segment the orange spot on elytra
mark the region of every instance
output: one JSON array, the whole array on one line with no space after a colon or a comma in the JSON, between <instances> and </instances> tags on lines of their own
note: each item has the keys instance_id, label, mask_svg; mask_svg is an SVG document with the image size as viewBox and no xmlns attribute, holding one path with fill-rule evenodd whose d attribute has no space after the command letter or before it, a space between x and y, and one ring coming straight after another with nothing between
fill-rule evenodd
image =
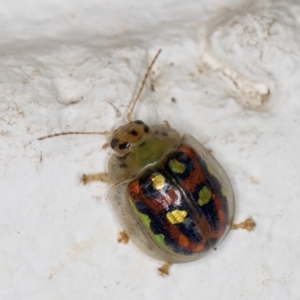
<instances>
[{"instance_id":1,"label":"orange spot on elytra","mask_svg":"<svg viewBox=\"0 0 300 300\"><path fill-rule=\"evenodd\" d=\"M131 183L128 187L128 191L130 195L139 195L140 193L140 185L138 180L135 180L135 181Z\"/></svg>"},{"instance_id":2,"label":"orange spot on elytra","mask_svg":"<svg viewBox=\"0 0 300 300\"><path fill-rule=\"evenodd\" d=\"M179 244L183 247L187 247L189 243L189 242L188 238L184 235L181 234L179 237Z\"/></svg>"},{"instance_id":3,"label":"orange spot on elytra","mask_svg":"<svg viewBox=\"0 0 300 300\"><path fill-rule=\"evenodd\" d=\"M199 244L197 245L193 248L194 253L195 252L202 252L204 249L204 244Z\"/></svg>"}]
</instances>

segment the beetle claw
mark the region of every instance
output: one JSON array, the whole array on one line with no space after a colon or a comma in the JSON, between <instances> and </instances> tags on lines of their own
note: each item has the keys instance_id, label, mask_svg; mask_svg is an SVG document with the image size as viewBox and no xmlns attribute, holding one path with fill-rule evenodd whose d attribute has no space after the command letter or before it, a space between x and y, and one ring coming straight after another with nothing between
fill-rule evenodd
<instances>
[{"instance_id":1,"label":"beetle claw","mask_svg":"<svg viewBox=\"0 0 300 300\"><path fill-rule=\"evenodd\" d=\"M119 233L117 241L120 243L127 244L129 240L129 238L128 234L124 231L123 231Z\"/></svg>"},{"instance_id":2,"label":"beetle claw","mask_svg":"<svg viewBox=\"0 0 300 300\"><path fill-rule=\"evenodd\" d=\"M159 275L162 276L167 276L169 275L169 271L171 264L167 263L163 264L159 269L158 267Z\"/></svg>"}]
</instances>

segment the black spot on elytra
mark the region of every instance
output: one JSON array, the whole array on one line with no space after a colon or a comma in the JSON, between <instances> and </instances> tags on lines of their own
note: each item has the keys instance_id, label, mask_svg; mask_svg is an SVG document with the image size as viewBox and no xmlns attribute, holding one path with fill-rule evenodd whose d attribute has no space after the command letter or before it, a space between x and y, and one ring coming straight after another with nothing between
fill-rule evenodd
<instances>
[{"instance_id":1,"label":"black spot on elytra","mask_svg":"<svg viewBox=\"0 0 300 300\"><path fill-rule=\"evenodd\" d=\"M131 144L130 142L125 142L121 144L119 144L119 148L120 150L124 150L129 148Z\"/></svg>"},{"instance_id":2,"label":"black spot on elytra","mask_svg":"<svg viewBox=\"0 0 300 300\"><path fill-rule=\"evenodd\" d=\"M119 139L113 138L115 139L112 139L110 144L111 148L113 148L114 149L118 144L119 143Z\"/></svg>"}]
</instances>

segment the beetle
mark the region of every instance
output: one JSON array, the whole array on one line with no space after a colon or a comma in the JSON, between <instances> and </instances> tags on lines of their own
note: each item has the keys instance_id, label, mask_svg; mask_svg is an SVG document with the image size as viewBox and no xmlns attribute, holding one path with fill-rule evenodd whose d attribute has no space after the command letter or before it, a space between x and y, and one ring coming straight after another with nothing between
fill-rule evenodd
<instances>
[{"instance_id":1,"label":"beetle","mask_svg":"<svg viewBox=\"0 0 300 300\"><path fill-rule=\"evenodd\" d=\"M231 228L245 228L251 231L255 225L251 218L237 225L233 225L234 211L234 193L229 179L224 170L213 156L195 139L191 135L185 134L182 138L177 131L169 126L168 122L161 124L149 126L140 120L132 121L132 113L144 87L153 65L162 50L159 50L147 69L138 92L127 115L128 123L118 128L112 133L107 131L101 132L63 132L49 135L39 138L40 140L51 137L69 134L102 134L110 137L110 146L115 152L110 158L108 165L108 174L104 173L86 175L82 175L81 180L84 184L97 180L113 184L109 192L109 197L115 212L124 230L119 236L119 240L126 243L129 239L148 255L166 263L160 270L164 275L168 273L169 264L190 262L202 257L215 248L225 237Z\"/></svg>"}]
</instances>

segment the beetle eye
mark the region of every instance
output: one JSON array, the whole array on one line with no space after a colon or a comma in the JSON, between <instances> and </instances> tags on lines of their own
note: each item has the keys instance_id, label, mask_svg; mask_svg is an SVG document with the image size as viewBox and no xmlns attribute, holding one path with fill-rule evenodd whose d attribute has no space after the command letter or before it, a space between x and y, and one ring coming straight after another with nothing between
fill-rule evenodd
<instances>
[{"instance_id":1,"label":"beetle eye","mask_svg":"<svg viewBox=\"0 0 300 300\"><path fill-rule=\"evenodd\" d=\"M119 139L115 138L113 140L112 138L110 145L113 150L118 144L119 142Z\"/></svg>"},{"instance_id":2,"label":"beetle eye","mask_svg":"<svg viewBox=\"0 0 300 300\"><path fill-rule=\"evenodd\" d=\"M133 143L129 142L125 142L121 144L119 144L119 149L122 150L128 149L131 145Z\"/></svg>"}]
</instances>

